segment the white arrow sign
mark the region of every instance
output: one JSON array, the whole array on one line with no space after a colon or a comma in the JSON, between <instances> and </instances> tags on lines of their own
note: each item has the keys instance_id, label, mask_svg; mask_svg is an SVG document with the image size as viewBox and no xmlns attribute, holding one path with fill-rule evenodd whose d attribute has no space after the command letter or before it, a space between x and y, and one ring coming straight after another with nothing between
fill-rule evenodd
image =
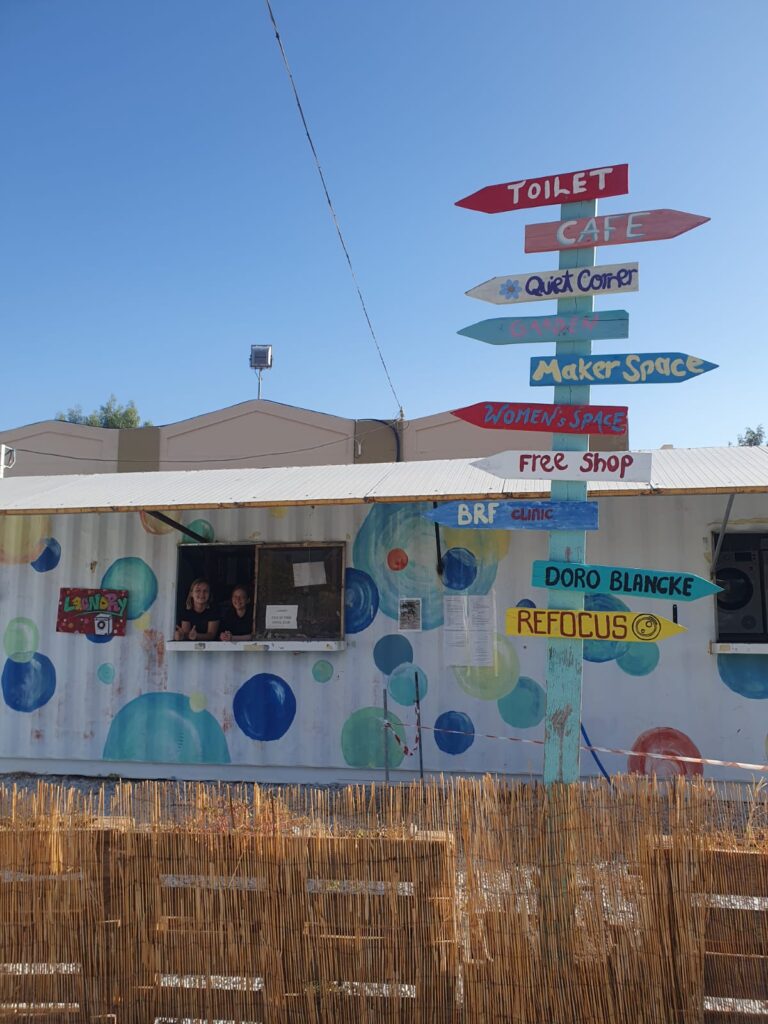
<instances>
[{"instance_id":1,"label":"white arrow sign","mask_svg":"<svg viewBox=\"0 0 768 1024\"><path fill-rule=\"evenodd\" d=\"M605 452L523 451L507 451L473 462L473 465L503 479L610 481L651 482L652 453L623 452L609 453Z\"/></svg>"},{"instance_id":2,"label":"white arrow sign","mask_svg":"<svg viewBox=\"0 0 768 1024\"><path fill-rule=\"evenodd\" d=\"M535 274L520 274L493 278L467 291L465 295L496 304L516 304L533 301L620 293L637 291L639 287L639 267L637 263L628 263L542 272Z\"/></svg>"}]
</instances>

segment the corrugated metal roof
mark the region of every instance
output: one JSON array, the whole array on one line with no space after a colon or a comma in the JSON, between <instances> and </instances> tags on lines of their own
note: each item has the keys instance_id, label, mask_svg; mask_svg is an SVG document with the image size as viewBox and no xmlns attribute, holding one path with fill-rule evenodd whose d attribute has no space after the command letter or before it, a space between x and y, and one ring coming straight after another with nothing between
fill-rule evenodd
<instances>
[{"instance_id":1,"label":"corrugated metal roof","mask_svg":"<svg viewBox=\"0 0 768 1024\"><path fill-rule=\"evenodd\" d=\"M223 508L362 503L399 501L476 499L506 497L546 497L549 493L549 481L503 480L473 466L470 459L419 462L260 469L205 470L37 477L6 477L0 481L0 514L15 514ZM666 449L654 450L652 483L597 483L589 488L590 497L648 494L686 494L768 492L768 447L732 447L724 448Z\"/></svg>"}]
</instances>

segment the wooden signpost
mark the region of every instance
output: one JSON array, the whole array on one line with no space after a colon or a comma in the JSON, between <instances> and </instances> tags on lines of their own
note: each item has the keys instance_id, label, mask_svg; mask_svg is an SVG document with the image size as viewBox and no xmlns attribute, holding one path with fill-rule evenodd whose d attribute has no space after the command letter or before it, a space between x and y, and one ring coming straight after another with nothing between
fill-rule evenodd
<instances>
[{"instance_id":1,"label":"wooden signpost","mask_svg":"<svg viewBox=\"0 0 768 1024\"><path fill-rule=\"evenodd\" d=\"M467 291L467 296L498 304L513 304L551 299L577 298L638 291L639 285L639 267L637 262L599 266L590 265L580 268L567 268L530 274L521 274L493 278ZM584 311L558 310L558 315L571 314L577 312L583 315ZM592 313L591 304L588 313Z\"/></svg>"},{"instance_id":2,"label":"wooden signpost","mask_svg":"<svg viewBox=\"0 0 768 1024\"><path fill-rule=\"evenodd\" d=\"M532 585L543 588L592 594L608 594L636 597L661 599L679 602L689 602L720 592L722 588L708 580L691 573L564 562L534 561L532 567Z\"/></svg>"},{"instance_id":3,"label":"wooden signpost","mask_svg":"<svg viewBox=\"0 0 768 1024\"><path fill-rule=\"evenodd\" d=\"M624 642L655 642L687 631L684 627L665 618L648 613L587 611L582 609L571 610L527 608L514 607L506 611L506 634L527 637L543 637L572 640L604 640Z\"/></svg>"},{"instance_id":4,"label":"wooden signpost","mask_svg":"<svg viewBox=\"0 0 768 1024\"><path fill-rule=\"evenodd\" d=\"M562 451L507 451L473 462L473 465L503 479L526 479L562 481L612 481L651 482L652 453L622 452Z\"/></svg>"},{"instance_id":5,"label":"wooden signpost","mask_svg":"<svg viewBox=\"0 0 768 1024\"><path fill-rule=\"evenodd\" d=\"M497 213L542 206L590 200L626 194L628 190L628 164L590 169L488 186L456 202L457 206L485 213Z\"/></svg>"},{"instance_id":6,"label":"wooden signpost","mask_svg":"<svg viewBox=\"0 0 768 1024\"><path fill-rule=\"evenodd\" d=\"M451 414L468 423L487 429L500 429L522 431L551 431L566 434L622 436L627 433L627 406L589 406L561 404L545 404L526 402L485 402L455 410Z\"/></svg>"},{"instance_id":7,"label":"wooden signpost","mask_svg":"<svg viewBox=\"0 0 768 1024\"><path fill-rule=\"evenodd\" d=\"M459 330L458 334L494 345L522 344L556 340L617 339L627 338L629 331L629 314L623 310L612 310L592 313L587 315L522 317L503 317L484 320Z\"/></svg>"},{"instance_id":8,"label":"wooden signpost","mask_svg":"<svg viewBox=\"0 0 768 1024\"><path fill-rule=\"evenodd\" d=\"M453 528L522 530L598 530L598 502L506 501L468 501L447 503L423 513L426 519Z\"/></svg>"},{"instance_id":9,"label":"wooden signpost","mask_svg":"<svg viewBox=\"0 0 768 1024\"><path fill-rule=\"evenodd\" d=\"M707 222L710 218L668 209L652 210L527 225L525 229L525 252L531 253L661 240L673 238Z\"/></svg>"},{"instance_id":10,"label":"wooden signpost","mask_svg":"<svg viewBox=\"0 0 768 1024\"><path fill-rule=\"evenodd\" d=\"M600 385L616 384L679 383L717 368L717 364L712 363L698 357L678 352L656 352L650 353L613 354L587 357L570 355L549 357L533 357L530 362L530 386L550 386L565 383L584 383Z\"/></svg>"}]
</instances>

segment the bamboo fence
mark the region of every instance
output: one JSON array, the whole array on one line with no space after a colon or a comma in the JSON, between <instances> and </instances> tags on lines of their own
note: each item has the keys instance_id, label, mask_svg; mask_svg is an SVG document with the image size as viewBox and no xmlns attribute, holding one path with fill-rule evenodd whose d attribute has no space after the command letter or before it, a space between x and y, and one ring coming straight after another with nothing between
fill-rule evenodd
<instances>
[{"instance_id":1,"label":"bamboo fence","mask_svg":"<svg viewBox=\"0 0 768 1024\"><path fill-rule=\"evenodd\" d=\"M91 792L45 783L30 791L0 786L0 1019L55 1024L395 1024L503 1024L761 1024L768 1021L768 798L765 790L633 777L546 790L543 786L491 779L329 790L139 782Z\"/></svg>"}]
</instances>

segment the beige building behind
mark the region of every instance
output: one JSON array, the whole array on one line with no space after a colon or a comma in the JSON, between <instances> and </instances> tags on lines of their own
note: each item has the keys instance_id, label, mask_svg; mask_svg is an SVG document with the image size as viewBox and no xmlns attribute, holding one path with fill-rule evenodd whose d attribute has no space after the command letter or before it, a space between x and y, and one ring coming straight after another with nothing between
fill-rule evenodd
<instances>
[{"instance_id":1,"label":"beige building behind","mask_svg":"<svg viewBox=\"0 0 768 1024\"><path fill-rule=\"evenodd\" d=\"M164 426L129 429L106 429L50 420L0 432L0 443L16 449L16 463L8 476L254 467L297 466L429 460L486 456L501 451L516 449L546 450L552 447L551 433L482 429L463 422L447 411L409 421L344 418L262 399L249 401ZM592 437L590 446L599 450L626 450L627 438Z\"/></svg>"}]
</instances>

